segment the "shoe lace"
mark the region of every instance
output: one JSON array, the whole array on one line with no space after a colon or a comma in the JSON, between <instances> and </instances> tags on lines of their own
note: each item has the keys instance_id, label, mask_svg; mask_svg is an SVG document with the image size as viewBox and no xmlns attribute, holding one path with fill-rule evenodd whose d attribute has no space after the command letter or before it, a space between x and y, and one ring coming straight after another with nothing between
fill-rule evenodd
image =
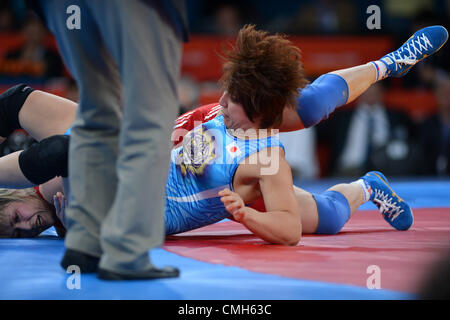
<instances>
[{"instance_id":1,"label":"shoe lace","mask_svg":"<svg viewBox=\"0 0 450 320\"><path fill-rule=\"evenodd\" d=\"M400 68L402 64L412 65L416 64L420 60L418 56L423 54L423 50L427 50L429 47L433 48L432 44L424 33L414 36L402 46L402 50L398 50L393 52L387 55L395 62L395 72Z\"/></svg>"},{"instance_id":2,"label":"shoe lace","mask_svg":"<svg viewBox=\"0 0 450 320\"><path fill-rule=\"evenodd\" d=\"M405 210L401 208L401 206L397 204L392 197L389 196L389 194L385 194L383 190L374 189L375 195L373 202L374 201L378 207L381 214L383 214L386 218L391 220L392 221L393 221Z\"/></svg>"}]
</instances>

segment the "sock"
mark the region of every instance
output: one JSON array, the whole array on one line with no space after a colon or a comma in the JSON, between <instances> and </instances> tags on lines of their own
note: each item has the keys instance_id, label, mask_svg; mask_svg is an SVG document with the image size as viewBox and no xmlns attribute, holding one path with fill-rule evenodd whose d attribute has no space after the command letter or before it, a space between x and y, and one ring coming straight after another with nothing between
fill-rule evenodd
<instances>
[{"instance_id":1,"label":"sock","mask_svg":"<svg viewBox=\"0 0 450 320\"><path fill-rule=\"evenodd\" d=\"M386 64L379 60L375 61L370 62L370 63L376 70L377 74L376 81L378 81L386 78L387 76L387 68Z\"/></svg>"},{"instance_id":2,"label":"sock","mask_svg":"<svg viewBox=\"0 0 450 320\"><path fill-rule=\"evenodd\" d=\"M364 196L364 201L367 202L367 201L371 200L371 196L373 193L373 191L370 185L367 181L363 179L360 179L354 182L353 183L357 184L362 188Z\"/></svg>"}]
</instances>

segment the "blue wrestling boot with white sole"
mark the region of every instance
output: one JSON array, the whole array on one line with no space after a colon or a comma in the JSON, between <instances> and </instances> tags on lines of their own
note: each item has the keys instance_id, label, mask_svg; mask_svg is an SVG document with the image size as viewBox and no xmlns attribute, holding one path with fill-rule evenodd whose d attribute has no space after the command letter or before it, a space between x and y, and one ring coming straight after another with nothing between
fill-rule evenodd
<instances>
[{"instance_id":1,"label":"blue wrestling boot with white sole","mask_svg":"<svg viewBox=\"0 0 450 320\"><path fill-rule=\"evenodd\" d=\"M387 67L387 76L396 77L403 77L415 64L438 51L446 42L448 38L448 31L443 26L435 25L437 26L432 26L421 29L413 34L399 49L386 55L380 59Z\"/></svg>"},{"instance_id":2,"label":"blue wrestling boot with white sole","mask_svg":"<svg viewBox=\"0 0 450 320\"><path fill-rule=\"evenodd\" d=\"M372 189L372 193L369 199L376 204L384 218L391 226L398 230L407 230L413 225L413 214L409 205L395 193L389 185L387 179L382 173L375 171L371 171L361 178L367 182Z\"/></svg>"}]
</instances>

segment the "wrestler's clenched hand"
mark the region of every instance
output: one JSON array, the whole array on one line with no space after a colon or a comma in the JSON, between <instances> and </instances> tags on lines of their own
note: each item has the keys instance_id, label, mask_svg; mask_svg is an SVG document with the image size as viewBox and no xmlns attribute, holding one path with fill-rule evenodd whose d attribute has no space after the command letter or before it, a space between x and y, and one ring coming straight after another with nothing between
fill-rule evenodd
<instances>
[{"instance_id":1,"label":"wrestler's clenched hand","mask_svg":"<svg viewBox=\"0 0 450 320\"><path fill-rule=\"evenodd\" d=\"M227 188L226 188L222 190L217 194L222 197L220 199L222 203L224 203L226 209L233 217L237 222L242 222L243 219L245 214L245 205L240 195L235 192L233 192Z\"/></svg>"}]
</instances>

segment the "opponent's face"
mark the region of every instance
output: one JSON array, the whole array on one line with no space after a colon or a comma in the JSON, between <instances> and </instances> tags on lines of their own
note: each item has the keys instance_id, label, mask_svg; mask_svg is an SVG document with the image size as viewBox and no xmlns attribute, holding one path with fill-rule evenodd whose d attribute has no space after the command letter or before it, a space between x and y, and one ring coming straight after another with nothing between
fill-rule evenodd
<instances>
[{"instance_id":1,"label":"opponent's face","mask_svg":"<svg viewBox=\"0 0 450 320\"><path fill-rule=\"evenodd\" d=\"M4 209L4 213L8 218L10 230L10 236L14 238L23 238L34 237L50 227L56 222L52 213L48 210L43 210L39 207L38 203L34 201L28 202L13 202Z\"/></svg>"},{"instance_id":2,"label":"opponent's face","mask_svg":"<svg viewBox=\"0 0 450 320\"><path fill-rule=\"evenodd\" d=\"M242 105L232 100L229 93L225 91L219 101L219 103L222 107L221 111L224 117L224 122L227 128L232 129L241 129L246 130L252 128L257 128L257 124L249 119L245 113L244 109L243 109Z\"/></svg>"}]
</instances>

